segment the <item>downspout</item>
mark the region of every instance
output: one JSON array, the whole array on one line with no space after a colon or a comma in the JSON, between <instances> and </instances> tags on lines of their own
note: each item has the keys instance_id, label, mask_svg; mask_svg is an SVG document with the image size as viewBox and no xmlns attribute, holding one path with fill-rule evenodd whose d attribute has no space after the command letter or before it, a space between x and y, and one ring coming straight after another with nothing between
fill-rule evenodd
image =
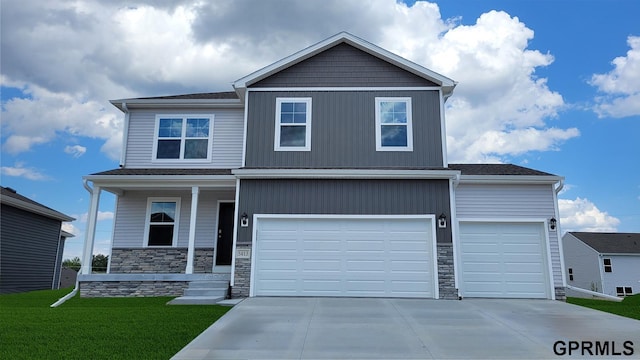
<instances>
[{"instance_id":1,"label":"downspout","mask_svg":"<svg viewBox=\"0 0 640 360\"><path fill-rule=\"evenodd\" d=\"M128 133L130 117L130 113L128 108L126 102L122 102L122 108L125 114L124 120L123 139L122 149L121 153L121 157L119 167L123 168L124 166L125 168L126 157L127 145Z\"/></svg>"},{"instance_id":2,"label":"downspout","mask_svg":"<svg viewBox=\"0 0 640 360\"><path fill-rule=\"evenodd\" d=\"M64 296L51 305L49 307L53 308L57 307L76 295L79 289L79 279L80 271L79 271L76 278L76 281L74 289L68 294ZM83 185L84 187L89 193L91 195L93 194L93 190L88 184L88 180L84 179L83 180ZM87 244L86 245L86 240L85 238L83 249L83 254Z\"/></svg>"},{"instance_id":3,"label":"downspout","mask_svg":"<svg viewBox=\"0 0 640 360\"><path fill-rule=\"evenodd\" d=\"M561 225L558 202L558 196L559 192L563 189L564 185L564 178L561 178L558 183L557 187L554 185L554 195L553 193L554 201L554 208L555 216L557 220L556 233L557 238L561 269L562 285L566 288L571 288L569 284L567 284L566 273L565 274L566 269L564 259L564 254Z\"/></svg>"}]
</instances>

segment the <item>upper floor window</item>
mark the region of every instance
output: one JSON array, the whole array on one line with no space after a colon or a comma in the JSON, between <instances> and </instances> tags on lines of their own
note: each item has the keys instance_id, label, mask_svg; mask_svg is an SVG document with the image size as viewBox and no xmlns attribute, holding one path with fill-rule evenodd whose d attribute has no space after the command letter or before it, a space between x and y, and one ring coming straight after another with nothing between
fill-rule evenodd
<instances>
[{"instance_id":1,"label":"upper floor window","mask_svg":"<svg viewBox=\"0 0 640 360\"><path fill-rule=\"evenodd\" d=\"M311 98L276 98L276 120L274 146L274 151L310 151L311 147Z\"/></svg>"},{"instance_id":2,"label":"upper floor window","mask_svg":"<svg viewBox=\"0 0 640 360\"><path fill-rule=\"evenodd\" d=\"M412 151L413 149L411 98L399 97L377 97L375 100L376 110L375 108L376 134L376 151Z\"/></svg>"},{"instance_id":3,"label":"upper floor window","mask_svg":"<svg viewBox=\"0 0 640 360\"><path fill-rule=\"evenodd\" d=\"M156 126L154 148L154 160L186 160L201 161L210 159L210 140L212 136L212 129L213 115L189 115L185 116L179 115L156 116Z\"/></svg>"},{"instance_id":4,"label":"upper floor window","mask_svg":"<svg viewBox=\"0 0 640 360\"><path fill-rule=\"evenodd\" d=\"M603 258L604 271L608 273L612 272L612 266L611 259L607 258L605 258L604 260Z\"/></svg>"},{"instance_id":5,"label":"upper floor window","mask_svg":"<svg viewBox=\"0 0 640 360\"><path fill-rule=\"evenodd\" d=\"M145 233L145 246L175 246L177 242L177 232L180 207L180 198L149 198L148 200Z\"/></svg>"}]
</instances>

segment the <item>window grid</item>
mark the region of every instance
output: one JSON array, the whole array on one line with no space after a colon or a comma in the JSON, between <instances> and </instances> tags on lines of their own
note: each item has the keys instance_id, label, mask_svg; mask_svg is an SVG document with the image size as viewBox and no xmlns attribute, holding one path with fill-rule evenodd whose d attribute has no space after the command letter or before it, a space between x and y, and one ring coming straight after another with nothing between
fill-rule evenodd
<instances>
[{"instance_id":1,"label":"window grid","mask_svg":"<svg viewBox=\"0 0 640 360\"><path fill-rule=\"evenodd\" d=\"M274 151L310 151L311 133L311 98L276 98L276 123L274 141Z\"/></svg>"},{"instance_id":2,"label":"window grid","mask_svg":"<svg viewBox=\"0 0 640 360\"><path fill-rule=\"evenodd\" d=\"M633 294L632 287L616 287L616 295L619 297L631 296Z\"/></svg>"},{"instance_id":3,"label":"window grid","mask_svg":"<svg viewBox=\"0 0 640 360\"><path fill-rule=\"evenodd\" d=\"M412 119L412 111L411 98L405 97L381 97L375 99L376 145L376 151L413 151Z\"/></svg>"},{"instance_id":4,"label":"window grid","mask_svg":"<svg viewBox=\"0 0 640 360\"><path fill-rule=\"evenodd\" d=\"M610 273L612 272L612 268L611 259L607 258L606 258L604 259L603 260L604 270L606 273Z\"/></svg>"},{"instance_id":5,"label":"window grid","mask_svg":"<svg viewBox=\"0 0 640 360\"><path fill-rule=\"evenodd\" d=\"M154 160L169 161L177 160L198 161L205 161L210 159L210 141L212 130L212 124L213 116L207 115L160 115L156 117L157 119L157 126L155 135L154 152Z\"/></svg>"}]
</instances>

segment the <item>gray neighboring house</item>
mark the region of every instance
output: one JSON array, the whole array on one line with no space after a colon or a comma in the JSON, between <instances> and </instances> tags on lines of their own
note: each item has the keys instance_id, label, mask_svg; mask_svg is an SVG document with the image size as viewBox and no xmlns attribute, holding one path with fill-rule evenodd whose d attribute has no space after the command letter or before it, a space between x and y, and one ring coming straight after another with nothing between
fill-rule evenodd
<instances>
[{"instance_id":1,"label":"gray neighboring house","mask_svg":"<svg viewBox=\"0 0 640 360\"><path fill-rule=\"evenodd\" d=\"M220 281L233 297L260 296L329 296L437 298L482 297L564 299L565 282L559 237L557 196L563 177L510 164L450 164L447 158L444 104L452 94L457 82L347 33L340 33L287 57L232 83L235 91L114 100L110 102L124 113L123 151L120 168L84 176L85 186L91 194L84 264L90 264L100 193L105 190L117 196L109 274L91 274L90 266L82 268L79 278L81 296L133 296L180 295L197 282Z\"/></svg>"},{"instance_id":2,"label":"gray neighboring house","mask_svg":"<svg viewBox=\"0 0 640 360\"><path fill-rule=\"evenodd\" d=\"M19 194L11 188L1 187L0 202L0 294L59 288L65 239L74 236L61 229L62 223L75 220L71 217L43 205Z\"/></svg>"},{"instance_id":3,"label":"gray neighboring house","mask_svg":"<svg viewBox=\"0 0 640 360\"><path fill-rule=\"evenodd\" d=\"M640 233L610 233L588 232L567 232L562 238L564 249L564 258L566 270L567 284L575 287L598 292L609 295L622 297L640 293Z\"/></svg>"}]
</instances>

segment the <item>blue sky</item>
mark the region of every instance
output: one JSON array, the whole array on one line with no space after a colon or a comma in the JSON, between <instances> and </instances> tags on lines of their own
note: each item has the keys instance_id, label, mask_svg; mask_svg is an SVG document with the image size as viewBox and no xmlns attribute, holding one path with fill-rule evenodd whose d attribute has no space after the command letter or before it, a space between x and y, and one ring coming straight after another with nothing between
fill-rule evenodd
<instances>
[{"instance_id":1,"label":"blue sky","mask_svg":"<svg viewBox=\"0 0 640 360\"><path fill-rule=\"evenodd\" d=\"M65 249L65 258L80 255L89 196L82 186L82 176L118 167L123 116L107 100L119 98L231 90L231 82L272 62L341 31L347 31L460 82L447 107L449 156L452 162L510 162L567 177L560 203L563 230L640 232L640 22L640 3L634 0L580 1L547 0L495 1L441 1L398 4L391 0L366 2L337 0L318 2L279 1L280 7L253 1L216 2L204 5L188 0L167 1L158 5L142 0L134 6L130 2L54 1L43 4L34 0L3 3L1 53L2 149L0 182L41 203L78 218L69 229L77 235ZM105 194L101 201L96 253L108 252L114 206L113 196Z\"/></svg>"}]
</instances>

